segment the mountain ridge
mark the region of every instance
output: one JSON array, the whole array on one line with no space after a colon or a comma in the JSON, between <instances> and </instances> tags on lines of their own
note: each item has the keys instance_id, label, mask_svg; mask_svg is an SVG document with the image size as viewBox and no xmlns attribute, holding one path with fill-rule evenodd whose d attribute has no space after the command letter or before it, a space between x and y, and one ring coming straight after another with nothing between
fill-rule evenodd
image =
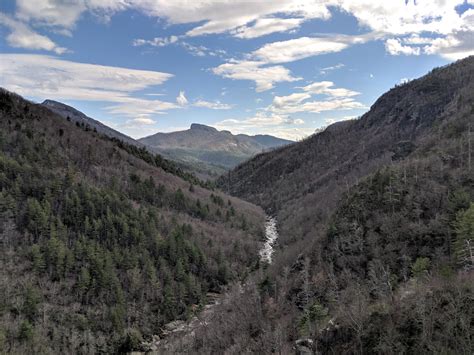
<instances>
[{"instance_id":1,"label":"mountain ridge","mask_svg":"<svg viewBox=\"0 0 474 355\"><path fill-rule=\"evenodd\" d=\"M208 351L218 352L230 347L236 352L256 352L272 348L283 333L299 353L472 353L474 310L471 305L474 294L474 266L472 240L474 233L474 183L472 131L474 120L474 57L469 57L444 67L436 68L421 78L397 86L381 96L361 118L335 124L300 142L255 156L219 178L217 183L223 190L260 206L276 219L279 236L272 262L260 280L257 291L247 290L221 308L223 312L252 307L252 300L263 307L257 316L244 312L221 320L213 326L210 336L203 332L198 335ZM256 319L262 332L258 335L248 330L255 326ZM283 340L277 347L289 353ZM238 345L226 340L240 338ZM193 349L200 349L198 341Z\"/></svg>"},{"instance_id":2,"label":"mountain ridge","mask_svg":"<svg viewBox=\"0 0 474 355\"><path fill-rule=\"evenodd\" d=\"M0 309L0 347L14 353L93 353L97 352L122 353L135 350L143 336L148 337L159 333L163 325L172 320L185 319L198 307L205 304L208 292L220 292L229 282L245 277L256 262L264 225L264 212L256 206L200 185L193 179L183 180L183 174L172 163L146 150L94 131L91 127L69 121L43 105L31 103L16 95L0 88Z\"/></svg>"},{"instance_id":3,"label":"mountain ridge","mask_svg":"<svg viewBox=\"0 0 474 355\"><path fill-rule=\"evenodd\" d=\"M63 117L79 124L83 123L89 125L91 129L95 129L99 133L107 135L107 136L116 138L122 141L135 146L139 147L143 147L144 145L136 140L106 125L95 119L88 116L82 112L75 108L71 106L55 100L47 99L40 104L51 110Z\"/></svg>"},{"instance_id":4,"label":"mountain ridge","mask_svg":"<svg viewBox=\"0 0 474 355\"><path fill-rule=\"evenodd\" d=\"M267 135L260 135L252 136L243 134L235 135L226 130L220 131L213 127L197 123L193 123L187 130L166 133L160 132L137 140L146 145L155 151L175 160L190 164L199 165L211 171L222 173L258 153L271 149L294 143L291 141Z\"/></svg>"}]
</instances>

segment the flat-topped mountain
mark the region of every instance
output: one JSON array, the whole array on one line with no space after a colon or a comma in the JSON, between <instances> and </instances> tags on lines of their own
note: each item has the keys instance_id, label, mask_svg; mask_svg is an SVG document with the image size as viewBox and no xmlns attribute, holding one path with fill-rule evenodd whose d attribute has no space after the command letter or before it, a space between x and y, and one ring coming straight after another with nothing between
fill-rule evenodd
<instances>
[{"instance_id":1,"label":"flat-topped mountain","mask_svg":"<svg viewBox=\"0 0 474 355\"><path fill-rule=\"evenodd\" d=\"M292 143L291 141L267 135L261 135L251 136L243 134L235 135L228 131L220 131L212 127L197 123L193 123L188 130L166 133L157 133L153 135L139 139L138 141L169 158L181 162L200 166L211 171L217 172L221 172L233 167L259 153Z\"/></svg>"}]
</instances>

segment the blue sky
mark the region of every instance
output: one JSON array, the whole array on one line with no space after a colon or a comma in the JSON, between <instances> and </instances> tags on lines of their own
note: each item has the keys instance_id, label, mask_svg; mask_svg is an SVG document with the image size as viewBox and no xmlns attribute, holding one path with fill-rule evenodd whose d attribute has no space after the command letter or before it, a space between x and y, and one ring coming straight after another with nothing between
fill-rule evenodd
<instances>
[{"instance_id":1,"label":"blue sky","mask_svg":"<svg viewBox=\"0 0 474 355\"><path fill-rule=\"evenodd\" d=\"M238 133L266 133L297 140L333 122L360 116L385 91L397 84L423 75L434 67L474 54L474 0L419 0L415 1L339 0L210 1L160 0L79 0L75 1L43 0L3 0L0 4L0 85L38 102L48 98L68 103L89 115L133 137L143 137L157 132L186 129L193 121Z\"/></svg>"}]
</instances>

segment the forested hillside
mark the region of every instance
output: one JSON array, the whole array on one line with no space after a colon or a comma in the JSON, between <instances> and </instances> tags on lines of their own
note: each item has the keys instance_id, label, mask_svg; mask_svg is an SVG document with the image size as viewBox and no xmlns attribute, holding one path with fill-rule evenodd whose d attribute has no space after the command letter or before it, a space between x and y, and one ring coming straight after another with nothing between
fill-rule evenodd
<instances>
[{"instance_id":1,"label":"forested hillside","mask_svg":"<svg viewBox=\"0 0 474 355\"><path fill-rule=\"evenodd\" d=\"M275 256L275 261L245 297L238 297L230 308L243 309L250 299L261 306L257 321L248 315L235 315L234 325L220 325L224 340L233 327L238 327L239 345L212 343L215 350L231 346L239 351L319 351L323 353L471 353L474 349L474 277L473 273L474 207L474 56L445 67L436 69L424 77L394 88L378 99L369 112L359 119L335 124L299 143L260 155L238 167L218 181L223 189L262 206L277 217L280 247Z\"/></svg>"},{"instance_id":2,"label":"forested hillside","mask_svg":"<svg viewBox=\"0 0 474 355\"><path fill-rule=\"evenodd\" d=\"M242 201L202 187L202 183L190 174L184 173L172 163L143 149L104 136L86 124L69 122L45 107L31 103L2 89L0 98L0 350L13 353L90 353L127 351L138 348L142 339L158 333L161 326L170 320L187 318L206 304L206 294L210 291L218 292L231 281L243 279L258 261L258 248L263 232L264 215L261 209Z\"/></svg>"}]
</instances>

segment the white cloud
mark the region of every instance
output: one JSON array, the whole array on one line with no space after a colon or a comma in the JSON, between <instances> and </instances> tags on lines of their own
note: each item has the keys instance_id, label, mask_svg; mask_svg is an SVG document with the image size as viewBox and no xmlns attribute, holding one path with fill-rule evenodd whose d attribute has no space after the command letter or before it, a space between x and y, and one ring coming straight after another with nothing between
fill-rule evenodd
<instances>
[{"instance_id":1,"label":"white cloud","mask_svg":"<svg viewBox=\"0 0 474 355\"><path fill-rule=\"evenodd\" d=\"M292 140L298 140L314 133L314 128L304 127L297 127L305 124L305 122L301 119L293 119L286 116L271 114L267 114L259 112L255 116L241 119L227 119L216 123L212 126L220 130L228 130L235 134L248 134L252 135L257 134L269 134L274 136Z\"/></svg>"},{"instance_id":2,"label":"white cloud","mask_svg":"<svg viewBox=\"0 0 474 355\"><path fill-rule=\"evenodd\" d=\"M198 100L192 104L194 105L192 106L198 107L207 108L215 110L228 110L232 108L233 106L228 104L222 103L219 101L211 102L203 100Z\"/></svg>"},{"instance_id":3,"label":"white cloud","mask_svg":"<svg viewBox=\"0 0 474 355\"><path fill-rule=\"evenodd\" d=\"M188 101L185 95L185 93L184 91L180 91L178 97L177 95L176 101L179 106L186 106L188 103Z\"/></svg>"},{"instance_id":4,"label":"white cloud","mask_svg":"<svg viewBox=\"0 0 474 355\"><path fill-rule=\"evenodd\" d=\"M266 110L282 115L286 115L301 112L319 113L324 111L343 110L360 109L367 108L362 104L351 97L361 94L358 92L343 88L333 88L334 83L329 81L314 82L304 87L296 87L304 92L294 93L287 96L275 96L272 103ZM326 100L318 100L308 101L314 95L324 95L330 98Z\"/></svg>"},{"instance_id":5,"label":"white cloud","mask_svg":"<svg viewBox=\"0 0 474 355\"><path fill-rule=\"evenodd\" d=\"M163 19L169 24L197 24L184 36L197 36L220 33L228 33L233 36L243 38L253 38L277 32L287 32L297 29L302 23L311 19L329 19L333 9L339 9L355 17L361 27L367 31L367 35L355 36L335 35L331 37L317 38L306 37L268 44L254 52L251 59L268 63L284 63L326 53L338 52L354 44L373 40L391 38L385 45L390 54L418 54L425 53L424 48L418 49L423 39L434 38L458 44L453 47L435 47L427 49L426 54L436 54L452 60L471 54L474 50L472 8L461 14L456 11L457 6L463 4L465 0L405 0L389 1L367 0L296 0L250 1L241 2L232 0L196 0L191 3L187 0L75 0L71 1L55 0L16 0L16 18L33 26L47 26L56 32L70 33L85 11L107 21L114 13L128 9L133 9L151 17ZM162 46L173 40L172 36L164 39L138 39L134 43ZM63 50L48 43L44 37L22 43L30 46L34 43L44 43L37 45L59 53ZM207 51L199 50L199 46L194 46L196 50L190 50L193 55L204 55ZM12 34L11 43L21 43L25 36L16 38ZM208 55L218 55L216 51L208 51ZM412 36L411 40L406 36Z\"/></svg>"},{"instance_id":6,"label":"white cloud","mask_svg":"<svg viewBox=\"0 0 474 355\"><path fill-rule=\"evenodd\" d=\"M270 43L265 45L252 53L252 57L257 58L257 59L266 63L283 63L303 59L312 56L341 51L349 46L350 40L341 38L302 37L300 38L284 41Z\"/></svg>"},{"instance_id":7,"label":"white cloud","mask_svg":"<svg viewBox=\"0 0 474 355\"><path fill-rule=\"evenodd\" d=\"M234 30L232 33L237 36L243 36L248 35L253 38L259 35L259 31L263 35L275 32L281 32L285 26L295 28L288 23L277 25L274 21L273 26L267 22L260 23L256 28L245 26L254 21L265 18L272 14L284 14L296 16L302 19L317 18L321 18L325 19L331 17L326 4L319 1L284 0L274 1L250 1L243 3L231 0L215 0L213 1L198 1L194 2L194 6L185 6L183 13L177 14L175 10L165 9L160 9L159 12L166 12L170 22L176 23L195 22L207 20L207 22L188 31L187 35L192 36L197 36L207 34L228 32ZM243 31L235 30L244 26ZM182 0L177 2L182 4L186 0Z\"/></svg>"},{"instance_id":8,"label":"white cloud","mask_svg":"<svg viewBox=\"0 0 474 355\"><path fill-rule=\"evenodd\" d=\"M326 118L325 120L325 124L328 126L334 124L334 123L343 121L356 119L359 116L342 116L344 117L332 118Z\"/></svg>"},{"instance_id":9,"label":"white cloud","mask_svg":"<svg viewBox=\"0 0 474 355\"><path fill-rule=\"evenodd\" d=\"M227 54L225 50L221 49L211 49L202 45L194 45L182 40L183 36L175 36L174 35L167 37L156 37L150 40L142 39L134 39L131 44L136 47L148 45L154 47L163 47L174 44L180 46L192 55L195 56L202 57L206 56L223 57Z\"/></svg>"},{"instance_id":10,"label":"white cloud","mask_svg":"<svg viewBox=\"0 0 474 355\"><path fill-rule=\"evenodd\" d=\"M301 79L302 78L293 77L288 69L282 66L263 66L265 63L257 61L240 61L232 60L211 70L216 74L228 78L236 80L251 80L256 82L256 91L261 92L273 88L275 83L280 82L293 82Z\"/></svg>"},{"instance_id":11,"label":"white cloud","mask_svg":"<svg viewBox=\"0 0 474 355\"><path fill-rule=\"evenodd\" d=\"M330 81L324 81L320 82L315 82L303 87L297 87L308 93L315 94L322 94L335 97L350 97L359 95L360 93L355 91L343 88L332 88L334 85L334 83Z\"/></svg>"},{"instance_id":12,"label":"white cloud","mask_svg":"<svg viewBox=\"0 0 474 355\"><path fill-rule=\"evenodd\" d=\"M201 45L196 46L184 41L178 43L192 55L195 56L202 57L206 56L206 55L215 57L215 56L219 57L223 57L227 54L225 50L221 49L211 49Z\"/></svg>"},{"instance_id":13,"label":"white cloud","mask_svg":"<svg viewBox=\"0 0 474 355\"><path fill-rule=\"evenodd\" d=\"M321 68L319 72L320 72L321 75L325 75L332 71L340 69L344 67L345 67L345 65L341 63L338 63L338 64L331 66L323 68Z\"/></svg>"},{"instance_id":14,"label":"white cloud","mask_svg":"<svg viewBox=\"0 0 474 355\"><path fill-rule=\"evenodd\" d=\"M275 96L273 100L273 106L274 106L278 108L284 107L290 105L295 105L299 104L303 101L310 98L311 96L310 94L306 93L294 93L287 96Z\"/></svg>"},{"instance_id":15,"label":"white cloud","mask_svg":"<svg viewBox=\"0 0 474 355\"><path fill-rule=\"evenodd\" d=\"M59 46L46 36L39 34L23 23L13 19L2 13L0 13L0 25L8 27L11 32L5 37L9 45L16 48L21 48L37 50L53 51L57 54L62 54L67 51L67 49Z\"/></svg>"},{"instance_id":16,"label":"white cloud","mask_svg":"<svg viewBox=\"0 0 474 355\"><path fill-rule=\"evenodd\" d=\"M165 37L156 37L151 40L140 39L136 39L132 42L133 46L139 46L148 45L158 47L163 47L176 42L178 41L179 37L177 36L171 35L173 36Z\"/></svg>"},{"instance_id":17,"label":"white cloud","mask_svg":"<svg viewBox=\"0 0 474 355\"><path fill-rule=\"evenodd\" d=\"M411 34L415 33L430 32L444 34L450 33L460 27L459 15L456 11L456 6L462 4L464 0L415 0L401 1L347 0L343 0L338 3L341 8L356 17L360 25L373 31L395 35Z\"/></svg>"},{"instance_id":18,"label":"white cloud","mask_svg":"<svg viewBox=\"0 0 474 355\"><path fill-rule=\"evenodd\" d=\"M156 123L157 122L148 117L139 117L129 120L127 120L126 123L128 125L152 125Z\"/></svg>"},{"instance_id":19,"label":"white cloud","mask_svg":"<svg viewBox=\"0 0 474 355\"><path fill-rule=\"evenodd\" d=\"M16 16L21 19L27 21L31 21L49 26L55 26L67 28L72 28L78 20L82 12L86 10L85 1L66 1L44 0L37 0L33 1L29 0L17 0L16 3L17 11Z\"/></svg>"},{"instance_id":20,"label":"white cloud","mask_svg":"<svg viewBox=\"0 0 474 355\"><path fill-rule=\"evenodd\" d=\"M142 124L145 122L151 122L151 116L161 114L168 110L180 107L173 103L159 100L148 100L132 97L124 97L121 101L104 108L109 113L122 116L131 117L134 121Z\"/></svg>"},{"instance_id":21,"label":"white cloud","mask_svg":"<svg viewBox=\"0 0 474 355\"><path fill-rule=\"evenodd\" d=\"M303 125L305 122L301 119L296 119L292 118L287 115L282 115L266 112L257 112L254 116L241 119L225 119L213 125L220 130L229 130L235 133L242 133L253 134L262 133L271 134L276 131L283 132L287 132L286 136L288 137L288 132L299 132L298 138L302 136L301 132L308 129L297 128L293 126Z\"/></svg>"},{"instance_id":22,"label":"white cloud","mask_svg":"<svg viewBox=\"0 0 474 355\"><path fill-rule=\"evenodd\" d=\"M421 51L419 47L406 46L401 44L400 40L396 39L388 39L385 44L386 51L390 54L393 55L401 55L399 54L408 55L419 55Z\"/></svg>"},{"instance_id":23,"label":"white cloud","mask_svg":"<svg viewBox=\"0 0 474 355\"><path fill-rule=\"evenodd\" d=\"M254 26L250 25L246 31L242 26L247 26L252 22L267 18L274 14L281 14L294 16L299 22L308 19L320 18L325 19L330 17L326 2L306 0L248 1L243 4L232 0L196 0L191 3L187 0L87 0L64 1L60 0L17 0L17 16L23 20L32 21L46 25L66 28L70 29L74 27L84 11L88 11L107 20L116 12L131 8L150 16L166 19L169 24L203 23L186 32L188 36L194 36L235 31L232 33L242 36L257 36L259 32L263 35L288 29L292 29L296 26L287 21L271 24L263 22Z\"/></svg>"},{"instance_id":24,"label":"white cloud","mask_svg":"<svg viewBox=\"0 0 474 355\"><path fill-rule=\"evenodd\" d=\"M74 62L63 60L53 56L21 54L0 54L0 86L25 96L41 99L47 98L61 100L104 101L114 103L105 108L108 112L134 118L139 117L143 118L178 107L176 104L157 100L144 100L132 96L134 92L162 84L173 75L165 73Z\"/></svg>"},{"instance_id":25,"label":"white cloud","mask_svg":"<svg viewBox=\"0 0 474 355\"><path fill-rule=\"evenodd\" d=\"M283 107L278 107L273 105L269 107L270 111L280 114L292 114L301 112L320 113L326 111L344 110L361 109L366 109L367 107L361 103L356 101L351 98L342 98L338 99L306 101L303 103L295 105L287 105Z\"/></svg>"},{"instance_id":26,"label":"white cloud","mask_svg":"<svg viewBox=\"0 0 474 355\"><path fill-rule=\"evenodd\" d=\"M355 43L363 43L379 35L369 34L368 35L354 36L339 35L327 37L303 37L286 41L282 41L269 43L247 55L250 60L238 60L232 59L227 62L213 69L213 72L224 77L239 80L253 80L257 83L256 91L259 92L272 89L276 83L285 81L289 82L302 79L293 77L288 69L280 65L268 66L270 64L290 62L306 58L312 56L333 52L338 52Z\"/></svg>"},{"instance_id":27,"label":"white cloud","mask_svg":"<svg viewBox=\"0 0 474 355\"><path fill-rule=\"evenodd\" d=\"M286 32L298 28L305 19L299 18L289 18L285 19L277 18L263 18L255 21L255 23L251 25L247 25L243 26L237 28L231 32L235 37L248 39L250 38L254 38L277 32Z\"/></svg>"}]
</instances>

